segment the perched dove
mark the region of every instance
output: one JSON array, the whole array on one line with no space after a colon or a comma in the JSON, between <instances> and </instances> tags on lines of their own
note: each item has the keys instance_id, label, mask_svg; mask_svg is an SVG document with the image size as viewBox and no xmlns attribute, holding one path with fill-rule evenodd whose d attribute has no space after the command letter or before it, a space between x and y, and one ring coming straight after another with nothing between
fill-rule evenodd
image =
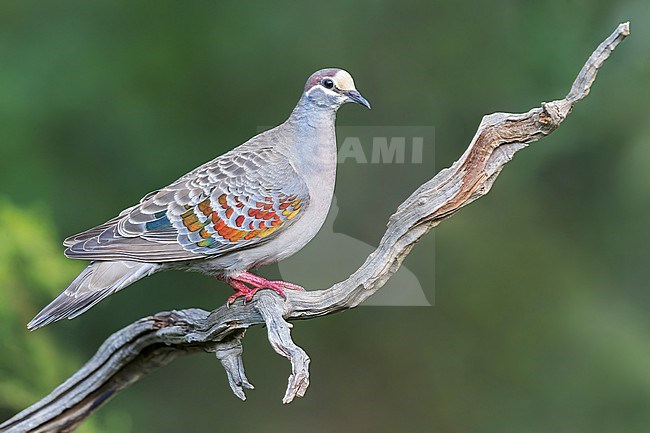
<instances>
[{"instance_id":1,"label":"perched dove","mask_svg":"<svg viewBox=\"0 0 650 433\"><path fill-rule=\"evenodd\" d=\"M192 171L166 187L148 194L138 204L123 211L116 217L101 225L66 239L66 257L93 261L72 282L69 287L39 313L27 326L33 330L66 317L71 319L83 313L108 296L147 276L168 269L200 271L212 275L233 287L236 291L227 301L231 303L240 296L249 301L259 289L270 289L283 296L286 289L303 290L301 286L281 281L269 281L247 271L287 258L305 246L316 234L325 220L332 200L336 173L336 151L335 119L338 108L349 101L371 108L369 102L356 90L351 75L342 69L324 69L314 73L307 81L303 94L288 120Z\"/></svg>"}]
</instances>

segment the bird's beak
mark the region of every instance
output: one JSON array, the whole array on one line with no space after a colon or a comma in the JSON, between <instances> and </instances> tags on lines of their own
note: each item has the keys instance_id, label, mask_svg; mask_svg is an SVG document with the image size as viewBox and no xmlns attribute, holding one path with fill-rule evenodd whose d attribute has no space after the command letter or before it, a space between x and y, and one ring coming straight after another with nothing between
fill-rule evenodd
<instances>
[{"instance_id":1,"label":"bird's beak","mask_svg":"<svg viewBox=\"0 0 650 433\"><path fill-rule=\"evenodd\" d=\"M369 110L371 107L369 101L364 98L357 90L349 90L344 92L345 96L347 96L351 101L362 105L368 108Z\"/></svg>"}]
</instances>

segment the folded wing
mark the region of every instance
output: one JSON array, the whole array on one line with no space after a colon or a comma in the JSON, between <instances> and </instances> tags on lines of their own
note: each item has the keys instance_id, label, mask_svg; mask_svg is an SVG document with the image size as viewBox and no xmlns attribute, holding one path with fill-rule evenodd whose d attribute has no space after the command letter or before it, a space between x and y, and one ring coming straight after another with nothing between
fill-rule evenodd
<instances>
[{"instance_id":1,"label":"folded wing","mask_svg":"<svg viewBox=\"0 0 650 433\"><path fill-rule=\"evenodd\" d=\"M182 261L217 256L243 248L249 248L271 239L295 220L310 200L305 184L285 157L272 149L247 149L245 145L234 151L229 152L189 173L167 187L149 194L137 205L125 210L115 218L99 226L66 239L64 245L68 247L65 253L70 258L94 260L127 260L145 262L159 262Z\"/></svg>"}]
</instances>

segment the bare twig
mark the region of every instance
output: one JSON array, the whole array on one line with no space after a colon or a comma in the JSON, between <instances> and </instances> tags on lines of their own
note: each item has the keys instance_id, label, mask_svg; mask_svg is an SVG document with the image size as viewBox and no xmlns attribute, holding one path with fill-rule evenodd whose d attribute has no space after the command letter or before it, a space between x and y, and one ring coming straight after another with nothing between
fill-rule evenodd
<instances>
[{"instance_id":1,"label":"bare twig","mask_svg":"<svg viewBox=\"0 0 650 433\"><path fill-rule=\"evenodd\" d=\"M241 342L248 327L263 324L267 326L269 340L275 351L291 360L292 370L283 403L304 395L309 383L309 356L291 340L289 320L314 318L355 307L378 290L396 271L415 243L431 229L466 205L488 193L501 170L517 151L555 130L572 110L574 104L587 95L599 69L615 48L629 33L629 23L623 23L596 49L580 72L567 96L563 99L547 103L522 114L495 113L484 117L468 148L458 161L418 188L390 218L387 229L378 247L358 270L347 279L325 290L302 292L288 291L286 300L262 291L248 304L237 302L229 308L223 306L211 312L195 309L159 313L154 316L142 319L120 330L105 341L93 358L74 375L47 396L0 426L1 432L46 432L71 431L84 419L110 398L153 370L167 364L180 355L201 351L214 352L225 368L230 386L237 397L245 399L244 388L252 389L243 369Z\"/></svg>"}]
</instances>

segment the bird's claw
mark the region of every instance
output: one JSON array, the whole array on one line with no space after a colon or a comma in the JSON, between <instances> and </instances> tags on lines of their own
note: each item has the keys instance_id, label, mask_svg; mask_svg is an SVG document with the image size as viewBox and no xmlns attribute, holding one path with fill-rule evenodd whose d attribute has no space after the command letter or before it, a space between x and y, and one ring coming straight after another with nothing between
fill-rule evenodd
<instances>
[{"instance_id":1,"label":"bird's claw","mask_svg":"<svg viewBox=\"0 0 650 433\"><path fill-rule=\"evenodd\" d=\"M227 306L230 307L238 298L242 297L244 298L243 302L245 304L251 301L255 295L259 290L267 289L272 290L280 296L285 300L287 299L286 295L280 287L275 286L271 287L257 287L249 289L245 291L237 291L227 299Z\"/></svg>"},{"instance_id":2,"label":"bird's claw","mask_svg":"<svg viewBox=\"0 0 650 433\"><path fill-rule=\"evenodd\" d=\"M271 283L282 289L289 290L301 291L305 291L305 288L299 285L279 280L275 280L277 281L270 281L270 284Z\"/></svg>"},{"instance_id":3,"label":"bird's claw","mask_svg":"<svg viewBox=\"0 0 650 433\"><path fill-rule=\"evenodd\" d=\"M305 291L304 287L295 284L279 280L270 281L250 273L245 273L225 281L235 289L235 293L228 298L227 305L229 307L240 297L244 297L244 304L251 301L256 293L260 290L264 289L268 289L273 291L286 300L285 290Z\"/></svg>"}]
</instances>

